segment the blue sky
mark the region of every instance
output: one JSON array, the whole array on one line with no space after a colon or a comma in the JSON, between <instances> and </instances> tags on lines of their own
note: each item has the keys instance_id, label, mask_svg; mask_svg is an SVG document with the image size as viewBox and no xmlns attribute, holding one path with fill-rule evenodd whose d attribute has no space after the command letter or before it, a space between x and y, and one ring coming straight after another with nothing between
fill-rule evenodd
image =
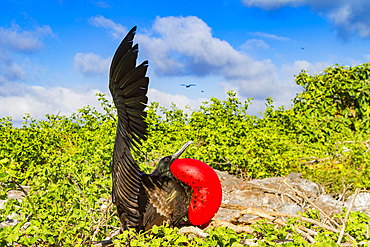
<instances>
[{"instance_id":1,"label":"blue sky","mask_svg":"<svg viewBox=\"0 0 370 247\"><path fill-rule=\"evenodd\" d=\"M250 113L254 114L263 109L266 97L272 97L276 106L284 105L288 108L293 98L301 89L294 84L294 76L304 69L313 74L319 73L326 67L336 64L353 66L370 61L370 8L365 0L346 1L302 0L278 0L172 1L111 1L85 0L77 1L63 0L37 1L3 0L0 12L0 117L11 116L15 122L20 121L26 112L41 120L45 114L59 114L69 115L85 105L99 107L96 92L108 93L108 72L111 59L122 38L131 27L138 26L135 42L139 43L139 61L150 60L148 74L150 78L149 100L160 102L161 106L169 107L172 101L182 108L187 105L196 110L202 102L214 97L225 99L227 90L234 90L240 99L254 98ZM197 84L187 89L179 84Z\"/></svg>"}]
</instances>

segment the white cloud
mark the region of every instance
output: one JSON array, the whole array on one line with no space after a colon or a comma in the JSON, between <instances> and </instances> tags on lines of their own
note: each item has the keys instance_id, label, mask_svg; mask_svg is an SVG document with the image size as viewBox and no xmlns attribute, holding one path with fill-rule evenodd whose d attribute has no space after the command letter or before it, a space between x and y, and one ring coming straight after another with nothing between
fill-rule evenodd
<instances>
[{"instance_id":1,"label":"white cloud","mask_svg":"<svg viewBox=\"0 0 370 247\"><path fill-rule=\"evenodd\" d=\"M102 16L98 16L90 18L90 23L95 26L98 27L102 27L108 29L113 37L117 39L120 39L125 36L128 30L120 24L117 24L111 20L106 18Z\"/></svg>"},{"instance_id":2,"label":"white cloud","mask_svg":"<svg viewBox=\"0 0 370 247\"><path fill-rule=\"evenodd\" d=\"M43 48L43 44L40 39L46 36L53 35L51 28L47 25L40 26L36 26L33 30L23 30L20 26L13 22L9 28L0 27L0 44L4 47L6 47L12 50L17 51L31 53L39 50Z\"/></svg>"},{"instance_id":3,"label":"white cloud","mask_svg":"<svg viewBox=\"0 0 370 247\"><path fill-rule=\"evenodd\" d=\"M245 52L233 48L227 41L219 39L213 36L211 28L202 20L195 16L181 17L174 17L172 16L163 18L157 17L151 30L144 32L139 30L134 41L140 43L140 54L150 61L151 71L159 78L164 76L171 77L188 76L207 77L216 76L224 79L219 85L225 92L232 89L238 92L240 97L253 97L258 100L265 99L270 96L274 98L283 97L286 92L292 93L295 89L290 82L285 83L279 79L276 66L269 60L256 60L251 57ZM287 38L281 37L275 35L259 33L259 35L272 39L287 40ZM113 21L100 17L105 22L110 23L110 26L118 26ZM267 44L262 41L258 44L266 48Z\"/></svg>"},{"instance_id":4,"label":"white cloud","mask_svg":"<svg viewBox=\"0 0 370 247\"><path fill-rule=\"evenodd\" d=\"M21 83L0 82L0 117L11 116L14 121L21 121L25 114L26 113L30 113L32 117L39 120L44 118L46 114L57 114L60 110L60 115L64 115L68 116L75 112L78 109L88 105L100 109L100 105L95 94L101 92L93 89L74 88L70 89L61 87L47 88L39 86L31 86Z\"/></svg>"},{"instance_id":5,"label":"white cloud","mask_svg":"<svg viewBox=\"0 0 370 247\"><path fill-rule=\"evenodd\" d=\"M276 82L269 84L269 88L262 89L260 85L253 85L258 88L252 89L252 91L259 91L263 92L260 97L256 97L253 95L249 95L248 97L254 96L254 101L253 99L252 104L248 109L249 114L257 115L260 111L264 112L267 97L272 97L273 101L273 105L276 107L283 105L287 108L291 107L292 102L291 101L298 93L302 91L302 87L296 84L294 75L298 75L302 70L308 71L306 72L311 75L318 74L322 73L324 69L331 65L329 62L320 62L313 64L305 60L298 60L293 63L289 64L283 64L279 72L279 78ZM247 90L247 88L240 87L237 83L231 84L224 82L220 84L224 87L224 92L231 88L240 95L244 95L242 90ZM246 96L240 98L241 101L245 100ZM274 91L278 91L277 95ZM285 83L281 82L285 80Z\"/></svg>"},{"instance_id":6,"label":"white cloud","mask_svg":"<svg viewBox=\"0 0 370 247\"><path fill-rule=\"evenodd\" d=\"M258 7L267 10L275 9L288 6L292 7L309 6L314 11L324 16L333 23L336 28L338 34L341 38L346 39L355 33L362 38L366 38L370 37L370 9L368 0L358 0L354 1L342 0L333 1L311 0L241 0L242 4L248 7Z\"/></svg>"},{"instance_id":7,"label":"white cloud","mask_svg":"<svg viewBox=\"0 0 370 247\"><path fill-rule=\"evenodd\" d=\"M74 57L74 65L77 70L83 74L87 76L89 76L101 74L108 74L111 58L107 58L105 59L93 53L86 53L88 54L81 53L77 53Z\"/></svg>"},{"instance_id":8,"label":"white cloud","mask_svg":"<svg viewBox=\"0 0 370 247\"><path fill-rule=\"evenodd\" d=\"M294 81L294 79L293 75L297 75L303 70L308 71L306 72L312 75L322 73L324 69L332 65L328 62L320 62L313 64L305 60L298 60L291 64L284 64L282 67L282 72L285 73L286 77L292 78Z\"/></svg>"},{"instance_id":9,"label":"white cloud","mask_svg":"<svg viewBox=\"0 0 370 247\"><path fill-rule=\"evenodd\" d=\"M141 44L141 49L148 57L150 61L154 66L155 73L170 76L188 75L207 76L222 76L225 82L221 85L225 88L238 88L239 92L243 96L250 97L263 98L268 94L273 94L271 96L276 96L284 87L279 80L276 72L276 68L270 60L256 60L252 58L245 53L235 49L226 41L213 37L210 27L202 20L194 16L186 17L173 17L157 18L154 23L152 33L138 33L136 41Z\"/></svg>"},{"instance_id":10,"label":"white cloud","mask_svg":"<svg viewBox=\"0 0 370 247\"><path fill-rule=\"evenodd\" d=\"M265 42L263 40L257 39L251 39L247 41L242 45L241 46L242 49L248 51L258 49L263 49L265 50L269 48L269 45Z\"/></svg>"},{"instance_id":11,"label":"white cloud","mask_svg":"<svg viewBox=\"0 0 370 247\"><path fill-rule=\"evenodd\" d=\"M250 34L260 37L264 38L277 40L284 41L289 41L290 39L285 37L274 35L276 34L270 34L262 32L251 32Z\"/></svg>"},{"instance_id":12,"label":"white cloud","mask_svg":"<svg viewBox=\"0 0 370 247\"><path fill-rule=\"evenodd\" d=\"M95 95L101 91L95 89L77 88L72 89L60 87L47 88L39 86L31 86L21 83L0 82L0 113L0 117L11 116L14 122L21 123L26 113L30 113L32 117L38 120L45 119L45 114L56 114L69 116L84 106L94 107L100 111L102 110L96 96ZM188 113L191 113L191 110L198 109L202 102L209 100L205 98L191 99L183 95L177 94L174 95L151 88L148 92L148 96L151 102L159 102L160 106L170 108L172 103L176 104L177 108L183 110ZM110 94L106 97L111 100ZM186 109L185 106L191 107Z\"/></svg>"},{"instance_id":13,"label":"white cloud","mask_svg":"<svg viewBox=\"0 0 370 247\"><path fill-rule=\"evenodd\" d=\"M211 28L204 22L200 19L194 16L188 17L173 17L157 18L153 26L154 35L142 34L137 34L137 40L141 45L142 49L149 54L152 63L154 63L159 71L165 74L183 74L196 73L200 75L204 75L215 72L225 65L232 63L232 57L239 54L225 41L212 37Z\"/></svg>"},{"instance_id":14,"label":"white cloud","mask_svg":"<svg viewBox=\"0 0 370 247\"><path fill-rule=\"evenodd\" d=\"M17 81L26 80L27 74L23 67L25 63L28 64L28 58L22 55L21 64L14 61L14 52L29 53L33 53L43 48L42 38L46 36L52 36L53 34L50 26L46 25L40 26L36 25L31 29L27 30L23 29L13 21L9 28L4 27L0 27L0 81Z\"/></svg>"}]
</instances>

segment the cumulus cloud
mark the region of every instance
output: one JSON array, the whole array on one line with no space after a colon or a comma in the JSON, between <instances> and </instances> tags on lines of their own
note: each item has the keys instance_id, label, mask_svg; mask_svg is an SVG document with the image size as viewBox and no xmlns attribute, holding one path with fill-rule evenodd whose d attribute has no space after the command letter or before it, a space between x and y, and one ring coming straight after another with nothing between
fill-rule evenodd
<instances>
[{"instance_id":1,"label":"cumulus cloud","mask_svg":"<svg viewBox=\"0 0 370 247\"><path fill-rule=\"evenodd\" d=\"M311 0L241 0L242 4L248 7L258 7L267 10L275 9L288 6L293 7L308 6L314 11L326 17L330 21L331 21L336 28L338 34L341 38L346 39L352 34L355 33L362 38L366 38L370 37L370 9L368 6L368 0L358 0L354 1L342 0L333 1Z\"/></svg>"},{"instance_id":2,"label":"cumulus cloud","mask_svg":"<svg viewBox=\"0 0 370 247\"><path fill-rule=\"evenodd\" d=\"M194 16L187 17L173 17L157 18L153 26L153 34L137 34L137 41L141 44L141 48L149 55L151 62L156 66L157 72L169 75L190 74L204 75L220 73L220 70L228 71L225 67L229 67L236 63L234 59L241 60L244 56L237 51L228 43L212 36L211 29L204 21Z\"/></svg>"},{"instance_id":3,"label":"cumulus cloud","mask_svg":"<svg viewBox=\"0 0 370 247\"><path fill-rule=\"evenodd\" d=\"M307 71L311 75L315 74L319 74L323 72L323 70L331 65L329 62L325 62L325 61L313 64L305 60L298 60L291 64L285 64L282 66L282 70L285 75L294 79L291 75L297 75L303 70Z\"/></svg>"},{"instance_id":4,"label":"cumulus cloud","mask_svg":"<svg viewBox=\"0 0 370 247\"><path fill-rule=\"evenodd\" d=\"M95 95L95 94L101 92L93 89L75 88L72 89L60 87L47 88L39 86L31 86L21 83L0 82L0 108L0 116L11 116L14 121L21 121L25 114L26 113L30 113L33 118L38 119L44 119L46 114L57 114L60 110L60 115L66 115L68 116L75 112L79 108L89 105L100 109L100 105Z\"/></svg>"},{"instance_id":5,"label":"cumulus cloud","mask_svg":"<svg viewBox=\"0 0 370 247\"><path fill-rule=\"evenodd\" d=\"M292 63L283 64L279 71L279 76L282 80L286 82L285 84L276 84L277 87L283 86L283 90L276 89L279 91L279 95L272 97L275 106L279 106L283 105L288 109L292 104L292 100L296 95L302 91L302 87L296 84L294 75L298 75L304 69L308 74L313 75L322 73L324 69L333 64L325 61L319 62L313 64L305 60L297 60ZM259 112L264 111L266 102L265 98L260 97L253 100L252 105L248 109L248 113L254 115L258 115ZM240 88L235 85L230 85L226 82L222 83L225 91L230 87L234 86L233 90L239 94ZM268 90L274 90L274 87Z\"/></svg>"},{"instance_id":6,"label":"cumulus cloud","mask_svg":"<svg viewBox=\"0 0 370 247\"><path fill-rule=\"evenodd\" d=\"M108 29L113 37L116 39L120 39L125 36L128 30L120 24L117 24L111 20L106 18L102 16L98 16L90 18L90 23L95 26L98 27L102 27Z\"/></svg>"},{"instance_id":7,"label":"cumulus cloud","mask_svg":"<svg viewBox=\"0 0 370 247\"><path fill-rule=\"evenodd\" d=\"M202 20L195 16L179 17L157 17L152 26L147 32L139 30L134 41L140 44L141 54L145 54L145 58L150 60L151 67L151 71L160 77L185 76L210 77L215 76L221 78L223 82L219 85L224 91L233 90L237 91L241 97L252 97L265 100L268 96L275 97L279 97L287 90L291 93L292 87L279 79L276 66L269 59L265 60L257 60L248 55L245 51L235 49L226 41L213 36L211 28ZM119 25L110 20L100 16L98 20L102 20L110 25L101 25L109 30ZM272 39L287 40L289 39L270 34L257 33L258 35ZM258 43L262 48L268 48L267 44L262 41ZM256 44L256 40L250 42Z\"/></svg>"},{"instance_id":8,"label":"cumulus cloud","mask_svg":"<svg viewBox=\"0 0 370 247\"><path fill-rule=\"evenodd\" d=\"M40 26L36 26L33 30L23 30L20 26L13 22L10 28L0 27L0 44L4 47L6 47L14 51L24 52L28 53L32 53L37 51L43 48L43 44L41 39L46 36L53 35L51 28L47 25Z\"/></svg>"},{"instance_id":9,"label":"cumulus cloud","mask_svg":"<svg viewBox=\"0 0 370 247\"><path fill-rule=\"evenodd\" d=\"M252 58L245 53L235 49L227 42L219 39L213 36L211 28L202 20L194 16L186 17L173 17L157 18L153 25L153 29L151 33L137 33L137 40L141 45L142 50L147 54L151 62L155 67L155 72L169 76L175 75L222 76L225 82L221 86L231 89L237 89L242 96L264 98L268 95L273 96L278 94L280 90L284 90L284 86L278 78L275 65L269 60L256 60Z\"/></svg>"},{"instance_id":10,"label":"cumulus cloud","mask_svg":"<svg viewBox=\"0 0 370 247\"><path fill-rule=\"evenodd\" d=\"M17 81L21 81L26 79L27 75L26 71L22 68L24 64L21 65L14 61L13 57L14 53L18 52L23 53L34 53L38 51L44 47L42 40L45 36L52 36L53 34L50 26L45 25L41 26L36 25L31 29L27 30L23 29L13 21L10 27L0 27L0 81L10 81L12 82ZM28 59L21 59L24 61Z\"/></svg>"},{"instance_id":11,"label":"cumulus cloud","mask_svg":"<svg viewBox=\"0 0 370 247\"><path fill-rule=\"evenodd\" d=\"M77 53L74 57L74 65L77 70L83 74L87 76L90 76L102 74L108 74L111 58L103 58L100 56L93 53Z\"/></svg>"}]
</instances>

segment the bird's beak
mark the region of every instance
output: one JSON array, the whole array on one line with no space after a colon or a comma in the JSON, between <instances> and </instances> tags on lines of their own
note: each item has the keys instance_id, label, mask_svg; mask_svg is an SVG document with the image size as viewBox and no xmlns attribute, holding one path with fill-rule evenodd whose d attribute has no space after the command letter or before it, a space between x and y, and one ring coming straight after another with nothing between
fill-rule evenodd
<instances>
[{"instance_id":1,"label":"bird's beak","mask_svg":"<svg viewBox=\"0 0 370 247\"><path fill-rule=\"evenodd\" d=\"M181 156L181 155L191 143L192 144L194 143L191 141L187 141L176 153L171 156L171 160L170 163L171 163L175 160Z\"/></svg>"}]
</instances>

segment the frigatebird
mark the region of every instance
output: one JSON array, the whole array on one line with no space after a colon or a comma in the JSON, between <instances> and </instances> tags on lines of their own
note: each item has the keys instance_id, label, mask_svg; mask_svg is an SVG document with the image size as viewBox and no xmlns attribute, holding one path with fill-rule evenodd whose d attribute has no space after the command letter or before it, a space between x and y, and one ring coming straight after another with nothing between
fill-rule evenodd
<instances>
[{"instance_id":1,"label":"frigatebird","mask_svg":"<svg viewBox=\"0 0 370 247\"><path fill-rule=\"evenodd\" d=\"M132 45L137 27L133 27L129 32L119 46L112 60L110 69L109 88L117 110L118 120L113 154L112 173L112 199L116 206L122 229L134 228L138 231L151 229L155 225L160 225L165 221L171 226L177 226L185 216L192 225L203 225L210 221L218 210L221 203L222 195L220 182L214 170L206 164L198 160L185 158L179 160L180 156L192 142L186 142L179 151L174 154L162 158L151 174L143 173L133 158L131 151L140 152L140 147L147 138L147 124L145 120L146 114L145 109L148 99L146 95L148 90L149 79L146 75L148 60L136 66L138 51L138 44Z\"/></svg>"},{"instance_id":2,"label":"frigatebird","mask_svg":"<svg viewBox=\"0 0 370 247\"><path fill-rule=\"evenodd\" d=\"M180 86L185 86L186 88L190 88L192 86L196 86L196 84L180 84Z\"/></svg>"}]
</instances>

